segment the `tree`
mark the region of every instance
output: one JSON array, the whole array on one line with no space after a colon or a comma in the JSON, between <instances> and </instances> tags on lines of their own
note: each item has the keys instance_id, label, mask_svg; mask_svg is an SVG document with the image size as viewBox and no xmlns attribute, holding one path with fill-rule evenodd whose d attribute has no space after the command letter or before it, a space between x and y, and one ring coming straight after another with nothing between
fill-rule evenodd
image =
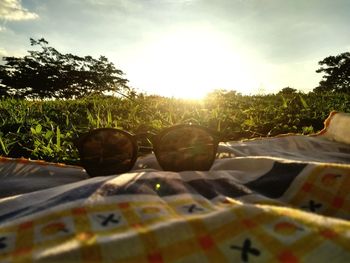
<instances>
[{"instance_id":1,"label":"tree","mask_svg":"<svg viewBox=\"0 0 350 263\"><path fill-rule=\"evenodd\" d=\"M20 58L14 57L2 57L6 65L0 65L0 96L9 96L33 98L79 98L88 95L94 94L99 95L108 92L112 92L131 91L127 84L128 80L123 77L124 73L115 67L113 63L108 61L107 57L101 56L96 60L90 56L81 57L70 54L62 54L54 48L49 46L47 41L43 38L36 40L30 38L31 46L39 46L41 50L37 51L28 51L29 55Z\"/></svg>"},{"instance_id":2,"label":"tree","mask_svg":"<svg viewBox=\"0 0 350 263\"><path fill-rule=\"evenodd\" d=\"M320 82L319 86L314 89L315 92L333 92L350 93L350 53L346 52L339 55L326 57L326 58L319 62L320 68L315 71L318 73L324 73L323 78Z\"/></svg>"},{"instance_id":3,"label":"tree","mask_svg":"<svg viewBox=\"0 0 350 263\"><path fill-rule=\"evenodd\" d=\"M289 87L286 87L279 91L277 94L284 95L295 95L298 91L295 89L288 86Z\"/></svg>"}]
</instances>

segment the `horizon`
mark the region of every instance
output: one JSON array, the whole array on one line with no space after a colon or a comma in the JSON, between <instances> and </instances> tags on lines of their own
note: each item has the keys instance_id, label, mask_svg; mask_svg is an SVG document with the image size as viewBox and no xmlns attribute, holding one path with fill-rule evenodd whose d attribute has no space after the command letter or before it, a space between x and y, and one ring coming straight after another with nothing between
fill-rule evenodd
<instances>
[{"instance_id":1,"label":"horizon","mask_svg":"<svg viewBox=\"0 0 350 263\"><path fill-rule=\"evenodd\" d=\"M279 2L278 0L222 0L214 2L207 0L150 0L146 2L139 0L92 0L82 1L63 0L58 2L51 0L43 2L39 0L7 0L0 3L0 56L24 56L30 48L29 38L45 38L51 46L63 53L71 53L81 56L90 55L94 57L104 55L120 69L124 72L130 86L138 92L159 96L193 99L203 97L211 91L220 89L233 90L245 95L273 94L285 87L290 87L306 93L313 90L322 78L322 74L316 73L319 61L330 55L336 55L350 50L350 37L348 33L350 2L346 0L310 0L306 2L301 0Z\"/></svg>"}]
</instances>

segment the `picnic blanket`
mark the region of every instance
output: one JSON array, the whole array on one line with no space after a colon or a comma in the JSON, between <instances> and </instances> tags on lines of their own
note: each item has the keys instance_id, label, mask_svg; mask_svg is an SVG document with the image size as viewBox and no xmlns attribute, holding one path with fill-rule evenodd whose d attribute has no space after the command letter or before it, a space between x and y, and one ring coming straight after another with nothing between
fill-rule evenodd
<instances>
[{"instance_id":1,"label":"picnic blanket","mask_svg":"<svg viewBox=\"0 0 350 263\"><path fill-rule=\"evenodd\" d=\"M324 130L314 136L292 135L239 142L222 143L219 148L221 158L216 160L210 171L191 171L177 172L161 171L153 154L138 160L133 170L125 174L88 179L82 168L20 159L0 158L0 191L3 197L0 201L0 262L197 262L350 262L350 135L347 129L350 125L350 114L333 112L326 121Z\"/></svg>"}]
</instances>

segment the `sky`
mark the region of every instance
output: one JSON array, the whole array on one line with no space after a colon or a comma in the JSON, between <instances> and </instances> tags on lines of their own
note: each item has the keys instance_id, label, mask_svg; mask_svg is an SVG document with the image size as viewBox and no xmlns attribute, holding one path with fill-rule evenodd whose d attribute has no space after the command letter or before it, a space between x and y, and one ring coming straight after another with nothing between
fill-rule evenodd
<instances>
[{"instance_id":1,"label":"sky","mask_svg":"<svg viewBox=\"0 0 350 263\"><path fill-rule=\"evenodd\" d=\"M24 56L31 48L29 39L43 37L61 53L71 53L81 56L90 55L97 58L101 55L105 56L124 72L130 86L141 92L171 97L192 98L201 98L214 89L234 90L243 94L262 94L275 93L288 86L307 93L317 86L323 75L315 72L319 67L318 62L328 56L350 51L350 0L344 0L58 0L0 0L0 56Z\"/></svg>"}]
</instances>

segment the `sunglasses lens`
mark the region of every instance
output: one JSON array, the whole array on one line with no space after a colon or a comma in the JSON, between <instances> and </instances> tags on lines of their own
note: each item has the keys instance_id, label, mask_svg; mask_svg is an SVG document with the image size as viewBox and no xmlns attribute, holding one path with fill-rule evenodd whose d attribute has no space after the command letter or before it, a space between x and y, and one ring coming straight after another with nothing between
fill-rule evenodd
<instances>
[{"instance_id":1,"label":"sunglasses lens","mask_svg":"<svg viewBox=\"0 0 350 263\"><path fill-rule=\"evenodd\" d=\"M131 138L130 138L125 134L117 130L111 129L102 129L100 130L96 130L82 138L78 146L79 151L82 163L87 172L91 176L98 176L116 174L126 172L130 170L134 164L135 160L136 152L135 146Z\"/></svg>"},{"instance_id":2,"label":"sunglasses lens","mask_svg":"<svg viewBox=\"0 0 350 263\"><path fill-rule=\"evenodd\" d=\"M206 131L198 127L182 127L170 130L161 137L157 144L156 153L158 161L164 170L178 171L191 170L209 170L214 160L216 152L216 144L214 138Z\"/></svg>"}]
</instances>

